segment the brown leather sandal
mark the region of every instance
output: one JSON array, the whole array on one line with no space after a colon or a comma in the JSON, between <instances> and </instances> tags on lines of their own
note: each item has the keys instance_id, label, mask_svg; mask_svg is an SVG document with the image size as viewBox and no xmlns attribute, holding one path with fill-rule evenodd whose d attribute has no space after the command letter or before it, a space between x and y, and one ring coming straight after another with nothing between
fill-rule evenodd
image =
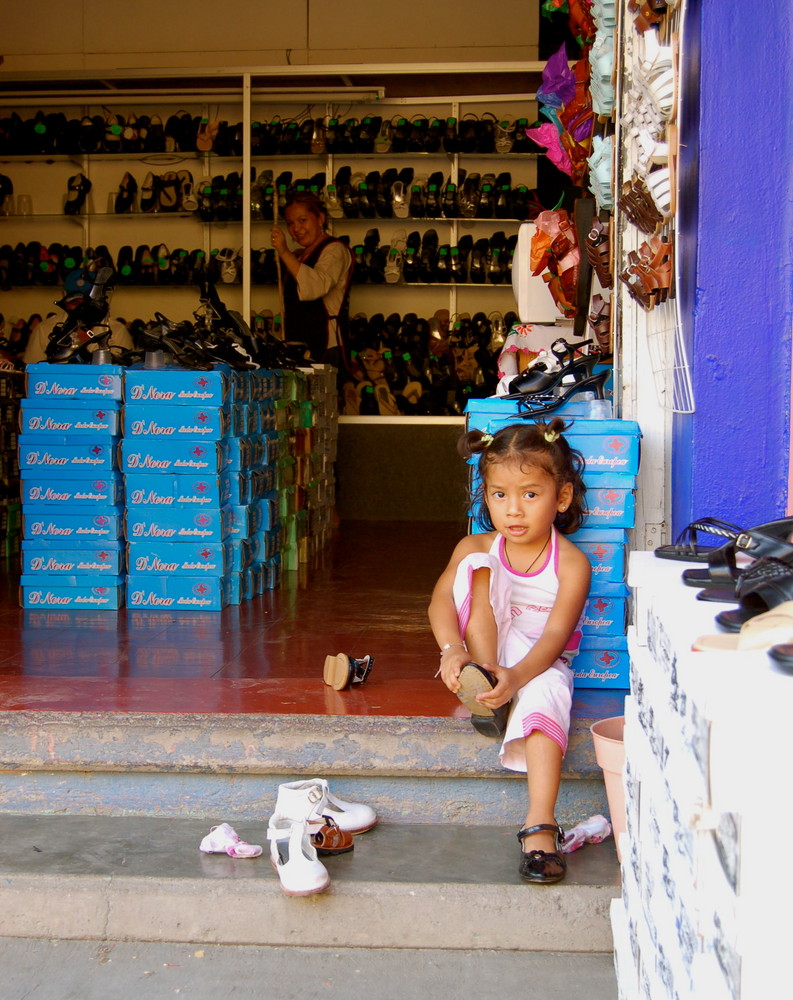
<instances>
[{"instance_id":1,"label":"brown leather sandal","mask_svg":"<svg viewBox=\"0 0 793 1000\"><path fill-rule=\"evenodd\" d=\"M334 855L348 852L354 850L354 839L352 833L341 830L334 819L329 816L323 816L324 824L318 831L311 833L311 841L318 855Z\"/></svg>"}]
</instances>

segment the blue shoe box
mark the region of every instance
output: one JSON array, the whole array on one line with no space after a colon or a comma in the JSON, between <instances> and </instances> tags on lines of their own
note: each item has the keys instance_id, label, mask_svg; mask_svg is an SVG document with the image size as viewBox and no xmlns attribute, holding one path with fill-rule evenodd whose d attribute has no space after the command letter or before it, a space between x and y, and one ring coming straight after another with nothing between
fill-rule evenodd
<instances>
[{"instance_id":1,"label":"blue shoe box","mask_svg":"<svg viewBox=\"0 0 793 1000\"><path fill-rule=\"evenodd\" d=\"M265 467L235 472L227 472L228 482L228 495L225 502L237 505L248 504L262 498L275 487L275 470L269 467Z\"/></svg>"},{"instance_id":2,"label":"blue shoe box","mask_svg":"<svg viewBox=\"0 0 793 1000\"><path fill-rule=\"evenodd\" d=\"M222 509L229 519L229 533L232 537L237 536L249 538L262 528L262 501L246 505L227 505Z\"/></svg>"},{"instance_id":3,"label":"blue shoe box","mask_svg":"<svg viewBox=\"0 0 793 1000\"><path fill-rule=\"evenodd\" d=\"M249 402L253 397L253 373L248 371L232 371L231 376L231 383L230 400L236 403L245 402Z\"/></svg>"},{"instance_id":4,"label":"blue shoe box","mask_svg":"<svg viewBox=\"0 0 793 1000\"><path fill-rule=\"evenodd\" d=\"M42 608L112 610L117 610L124 604L124 576L110 577L98 584L89 576L40 576L27 574L20 577L20 604L22 608Z\"/></svg>"},{"instance_id":5,"label":"blue shoe box","mask_svg":"<svg viewBox=\"0 0 793 1000\"><path fill-rule=\"evenodd\" d=\"M265 591L277 589L281 587L282 563L280 551L262 563L262 586Z\"/></svg>"},{"instance_id":6,"label":"blue shoe box","mask_svg":"<svg viewBox=\"0 0 793 1000\"><path fill-rule=\"evenodd\" d=\"M281 547L281 531L280 524L276 524L275 526L269 529L263 529L255 533L252 537L254 559L259 562L265 562L278 552Z\"/></svg>"},{"instance_id":7,"label":"blue shoe box","mask_svg":"<svg viewBox=\"0 0 793 1000\"><path fill-rule=\"evenodd\" d=\"M226 453L226 463L225 467L228 471L235 472L243 471L263 466L271 462L268 439L261 435L230 437L223 441Z\"/></svg>"},{"instance_id":8,"label":"blue shoe box","mask_svg":"<svg viewBox=\"0 0 793 1000\"><path fill-rule=\"evenodd\" d=\"M91 505L104 506L124 503L124 483L120 473L110 473L107 477L69 475L62 477L45 476L42 471L26 469L21 471L21 497L23 505L51 505L86 506Z\"/></svg>"},{"instance_id":9,"label":"blue shoe box","mask_svg":"<svg viewBox=\"0 0 793 1000\"><path fill-rule=\"evenodd\" d=\"M238 605L257 596L256 584L257 576L250 566L239 572L233 572L229 574L225 581L226 594L227 602L231 605Z\"/></svg>"},{"instance_id":10,"label":"blue shoe box","mask_svg":"<svg viewBox=\"0 0 793 1000\"><path fill-rule=\"evenodd\" d=\"M231 408L231 432L234 436L257 435L261 432L260 408L258 403L246 402L235 402Z\"/></svg>"},{"instance_id":11,"label":"blue shoe box","mask_svg":"<svg viewBox=\"0 0 793 1000\"><path fill-rule=\"evenodd\" d=\"M133 366L126 370L124 384L124 398L127 403L155 403L174 404L191 403L209 406L222 406L229 398L232 371L226 366L219 366L213 371L192 371L179 368L148 369Z\"/></svg>"},{"instance_id":12,"label":"blue shoe box","mask_svg":"<svg viewBox=\"0 0 793 1000\"><path fill-rule=\"evenodd\" d=\"M44 400L23 399L20 409L20 429L23 434L55 434L75 436L89 436L93 438L116 437L120 435L120 403L114 399L98 404L93 400L75 400L71 399L57 400L49 398Z\"/></svg>"},{"instance_id":13,"label":"blue shoe box","mask_svg":"<svg viewBox=\"0 0 793 1000\"><path fill-rule=\"evenodd\" d=\"M577 532L566 537L587 555L592 568L592 588L598 583L617 583L625 580L627 569L627 557L628 535L624 529L584 527Z\"/></svg>"},{"instance_id":14,"label":"blue shoe box","mask_svg":"<svg viewBox=\"0 0 793 1000\"><path fill-rule=\"evenodd\" d=\"M125 473L155 472L173 474L179 473L219 475L227 462L225 447L227 442L198 440L182 438L176 439L161 439L148 437L122 439L120 450L120 468Z\"/></svg>"},{"instance_id":15,"label":"blue shoe box","mask_svg":"<svg viewBox=\"0 0 793 1000\"><path fill-rule=\"evenodd\" d=\"M160 405L149 403L126 403L124 410L124 436L129 438L148 437L176 439L185 438L208 441L219 440L227 436L232 421L228 409L217 405L193 406L186 404L176 405Z\"/></svg>"},{"instance_id":16,"label":"blue shoe box","mask_svg":"<svg viewBox=\"0 0 793 1000\"><path fill-rule=\"evenodd\" d=\"M89 575L95 578L102 576L117 577L125 571L125 551L123 542L119 540L104 540L102 544L85 545L82 541L79 548L67 546L61 540L35 539L24 539L21 544L21 563L22 573L27 575L40 574L48 574L53 576L70 575L78 576Z\"/></svg>"},{"instance_id":17,"label":"blue shoe box","mask_svg":"<svg viewBox=\"0 0 793 1000\"><path fill-rule=\"evenodd\" d=\"M271 530L277 527L280 521L280 502L279 491L273 490L259 500L261 518L259 530Z\"/></svg>"},{"instance_id":18,"label":"blue shoe box","mask_svg":"<svg viewBox=\"0 0 793 1000\"><path fill-rule=\"evenodd\" d=\"M581 630L584 635L611 636L624 636L629 622L630 608L630 591L625 583L606 584L601 581L594 581L590 594L585 604Z\"/></svg>"},{"instance_id":19,"label":"blue shoe box","mask_svg":"<svg viewBox=\"0 0 793 1000\"><path fill-rule=\"evenodd\" d=\"M253 563L256 550L256 546L253 538L244 538L240 536L228 538L225 543L228 557L227 572L241 572Z\"/></svg>"},{"instance_id":20,"label":"blue shoe box","mask_svg":"<svg viewBox=\"0 0 793 1000\"><path fill-rule=\"evenodd\" d=\"M629 675L630 662L626 636L608 636L600 637L589 635L583 637L581 649L572 662L575 688L630 689Z\"/></svg>"},{"instance_id":21,"label":"blue shoe box","mask_svg":"<svg viewBox=\"0 0 793 1000\"><path fill-rule=\"evenodd\" d=\"M209 576L141 575L130 573L127 579L127 607L135 609L153 608L174 610L205 611L219 611L228 603L225 580L223 576Z\"/></svg>"},{"instance_id":22,"label":"blue shoe box","mask_svg":"<svg viewBox=\"0 0 793 1000\"><path fill-rule=\"evenodd\" d=\"M95 405L98 400L121 400L125 369L118 365L66 365L41 362L27 365L25 395L29 399L44 400L79 399L89 401L89 405Z\"/></svg>"},{"instance_id":23,"label":"blue shoe box","mask_svg":"<svg viewBox=\"0 0 793 1000\"><path fill-rule=\"evenodd\" d=\"M594 474L588 471L583 478L587 487L586 499L588 511L583 525L588 528L608 527L613 528L632 528L635 523L635 481L633 476L618 474Z\"/></svg>"},{"instance_id":24,"label":"blue shoe box","mask_svg":"<svg viewBox=\"0 0 793 1000\"><path fill-rule=\"evenodd\" d=\"M92 472L106 473L118 469L118 438L110 437L100 440L90 440L59 435L26 435L20 436L18 445L20 470L31 469L61 471L70 477L75 473Z\"/></svg>"},{"instance_id":25,"label":"blue shoe box","mask_svg":"<svg viewBox=\"0 0 793 1000\"><path fill-rule=\"evenodd\" d=\"M194 510L177 508L171 509L152 506L127 507L125 519L126 537L131 542L137 539L157 539L161 541L183 541L222 542L232 531L232 517L227 508Z\"/></svg>"},{"instance_id":26,"label":"blue shoe box","mask_svg":"<svg viewBox=\"0 0 793 1000\"><path fill-rule=\"evenodd\" d=\"M209 508L219 508L230 499L229 479L227 475L204 476L184 474L132 473L125 476L127 506L141 506Z\"/></svg>"},{"instance_id":27,"label":"blue shoe box","mask_svg":"<svg viewBox=\"0 0 793 1000\"><path fill-rule=\"evenodd\" d=\"M77 543L119 539L123 537L124 509L122 505L108 506L101 508L90 506L85 508L26 505L23 509L21 521L23 538L30 539L59 539L64 543L64 547L73 547Z\"/></svg>"},{"instance_id":28,"label":"blue shoe box","mask_svg":"<svg viewBox=\"0 0 793 1000\"><path fill-rule=\"evenodd\" d=\"M573 416L558 411L539 419L548 420L557 415L570 419L571 425L564 435L571 446L583 454L588 472L617 472L635 476L639 470L640 434L638 422L613 419L596 420ZM480 400L469 400L466 408L467 430L477 429L494 434L508 424L516 422L517 403L494 397Z\"/></svg>"},{"instance_id":29,"label":"blue shoe box","mask_svg":"<svg viewBox=\"0 0 793 1000\"><path fill-rule=\"evenodd\" d=\"M135 539L128 542L127 548L129 572L138 576L168 574L198 576L222 576L231 571L233 554L228 542L204 542L198 543L186 541L167 542L154 539Z\"/></svg>"}]
</instances>

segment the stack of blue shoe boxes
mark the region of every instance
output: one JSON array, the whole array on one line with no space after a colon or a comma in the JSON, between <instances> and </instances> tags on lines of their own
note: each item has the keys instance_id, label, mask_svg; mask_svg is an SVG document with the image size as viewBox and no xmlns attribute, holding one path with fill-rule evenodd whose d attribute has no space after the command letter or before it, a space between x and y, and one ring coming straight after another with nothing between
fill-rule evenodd
<instances>
[{"instance_id":1,"label":"stack of blue shoe boxes","mask_svg":"<svg viewBox=\"0 0 793 1000\"><path fill-rule=\"evenodd\" d=\"M26 393L20 412L19 456L22 503L22 567L20 602L24 608L82 608L115 610L123 605L125 572L123 536L123 484L118 468L118 446L121 427L122 367L111 365L55 365L40 363L27 366Z\"/></svg>"},{"instance_id":2,"label":"stack of blue shoe boxes","mask_svg":"<svg viewBox=\"0 0 793 1000\"><path fill-rule=\"evenodd\" d=\"M277 403L282 398L285 372L277 370L262 370L251 373L252 403L256 407L260 441L260 462L250 473L252 484L250 495L257 500L260 510L259 527L252 537L254 565L261 590L277 589L280 585L282 566L282 532L277 474L281 453L281 444L277 428Z\"/></svg>"},{"instance_id":3,"label":"stack of blue shoe boxes","mask_svg":"<svg viewBox=\"0 0 793 1000\"><path fill-rule=\"evenodd\" d=\"M227 506L230 485L224 473L229 454L231 374L230 370L195 371L173 368L129 368L125 376L124 436L121 447L121 468L124 475L127 504L125 523L129 565L127 607L180 610L217 611L228 602L228 583L232 569L232 554L228 541L231 531L231 515Z\"/></svg>"},{"instance_id":4,"label":"stack of blue shoe boxes","mask_svg":"<svg viewBox=\"0 0 793 1000\"><path fill-rule=\"evenodd\" d=\"M581 404L569 404L553 412L572 424L564 434L571 446L582 454L586 462L584 480L587 490L588 513L583 527L569 538L586 553L592 566L592 584L584 613L581 649L573 663L576 687L629 689L629 663L626 634L630 616L629 591L626 581L628 533L635 520L635 488L639 465L640 430L636 421L588 419ZM467 427L493 433L515 420L519 409L516 402L494 397L469 401L467 408Z\"/></svg>"},{"instance_id":5,"label":"stack of blue shoe boxes","mask_svg":"<svg viewBox=\"0 0 793 1000\"><path fill-rule=\"evenodd\" d=\"M278 527L276 481L274 457L277 451L274 428L274 400L280 391L281 373L263 369L250 372L235 372L232 379L231 416L231 432L228 442L227 476L229 493L226 508L229 516L231 561L228 588L228 603L237 604L276 586L280 581L278 546Z\"/></svg>"}]
</instances>

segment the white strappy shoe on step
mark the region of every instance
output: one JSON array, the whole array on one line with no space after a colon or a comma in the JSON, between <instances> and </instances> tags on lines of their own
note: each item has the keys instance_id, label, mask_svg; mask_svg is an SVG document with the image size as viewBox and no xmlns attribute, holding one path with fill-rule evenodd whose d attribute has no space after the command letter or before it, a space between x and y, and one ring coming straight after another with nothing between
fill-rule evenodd
<instances>
[{"instance_id":1,"label":"white strappy shoe on step","mask_svg":"<svg viewBox=\"0 0 793 1000\"><path fill-rule=\"evenodd\" d=\"M282 891L289 896L304 896L324 891L330 884L330 878L326 868L318 859L317 852L312 842L305 822L291 821L275 813L269 820L267 835L270 845L271 862L279 878Z\"/></svg>"}]
</instances>

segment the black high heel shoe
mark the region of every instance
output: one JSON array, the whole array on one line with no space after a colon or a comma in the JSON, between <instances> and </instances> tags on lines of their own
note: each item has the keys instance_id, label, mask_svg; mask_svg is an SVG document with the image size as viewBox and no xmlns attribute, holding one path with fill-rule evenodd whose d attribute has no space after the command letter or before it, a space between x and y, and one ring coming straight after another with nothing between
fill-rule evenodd
<instances>
[{"instance_id":1,"label":"black high heel shoe","mask_svg":"<svg viewBox=\"0 0 793 1000\"><path fill-rule=\"evenodd\" d=\"M91 361L91 353L88 349L91 344L102 340L106 348L111 332L110 328L105 322L109 309L108 293L112 288L113 269L109 267L102 267L94 275L89 295L80 295L77 304L73 306L66 319L53 328L46 349L47 360L52 363L64 363L72 361ZM85 330L89 336L87 340L76 339L72 335L79 329ZM56 303L65 309L73 302L73 297L67 296ZM94 336L94 330L102 332Z\"/></svg>"},{"instance_id":2,"label":"black high heel shoe","mask_svg":"<svg viewBox=\"0 0 793 1000\"><path fill-rule=\"evenodd\" d=\"M576 353L583 347L590 345L592 341L586 341L574 346L569 345L563 338L559 338L550 349L560 362L562 366L555 371L549 371L539 365L529 368L514 378L509 385L510 392L502 398L514 400L533 394L547 394L563 383L566 378L573 377L577 379L584 378L592 375L594 367L602 361L602 356L598 351L584 356Z\"/></svg>"},{"instance_id":3,"label":"black high heel shoe","mask_svg":"<svg viewBox=\"0 0 793 1000\"><path fill-rule=\"evenodd\" d=\"M568 387L562 392L554 396L548 396L537 394L525 395L519 402L519 412L516 416L523 419L532 419L553 412L569 401L576 395L583 392L594 392L597 399L605 399L604 386L611 373L608 369L588 376Z\"/></svg>"},{"instance_id":4,"label":"black high heel shoe","mask_svg":"<svg viewBox=\"0 0 793 1000\"><path fill-rule=\"evenodd\" d=\"M68 185L68 191L64 209L65 215L72 215L77 214L82 210L86 196L91 189L92 185L91 181L81 173L79 173L69 178Z\"/></svg>"}]
</instances>

